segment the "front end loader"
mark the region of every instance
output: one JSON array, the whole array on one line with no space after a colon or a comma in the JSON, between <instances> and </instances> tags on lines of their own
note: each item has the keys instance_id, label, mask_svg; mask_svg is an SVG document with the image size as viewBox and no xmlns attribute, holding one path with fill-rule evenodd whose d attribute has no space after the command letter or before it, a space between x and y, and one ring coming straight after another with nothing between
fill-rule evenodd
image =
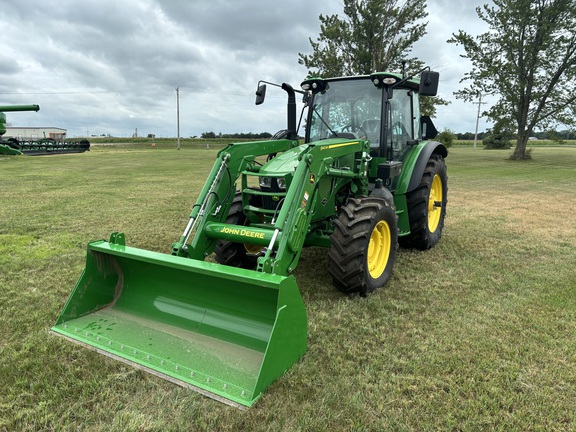
<instances>
[{"instance_id":1,"label":"front end loader","mask_svg":"<svg viewBox=\"0 0 576 432\"><path fill-rule=\"evenodd\" d=\"M293 274L305 246L327 247L330 273L334 286L344 292L365 295L384 285L391 278L398 244L425 250L435 245L441 237L447 203L446 147L431 140L436 132L429 118L419 116L419 97L437 94L438 74L424 69L417 78L385 73L334 79L308 78L298 91L288 84L279 85L288 95L288 125L270 140L231 144L221 150L191 212L188 224L168 254L128 247L122 233L114 233L108 241L89 242L85 269L52 330L66 338L237 407L252 406L269 385L306 353L307 325L306 312ZM300 119L306 114L305 139L298 140L296 94L301 94L304 105ZM256 104L264 103L267 82L259 82ZM215 262L204 261L213 254Z\"/></svg>"}]
</instances>

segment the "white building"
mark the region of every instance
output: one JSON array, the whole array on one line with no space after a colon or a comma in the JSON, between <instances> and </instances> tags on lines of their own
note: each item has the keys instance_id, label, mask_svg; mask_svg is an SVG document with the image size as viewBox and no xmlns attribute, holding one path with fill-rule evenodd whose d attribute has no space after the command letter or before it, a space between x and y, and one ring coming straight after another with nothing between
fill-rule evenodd
<instances>
[{"instance_id":1,"label":"white building","mask_svg":"<svg viewBox=\"0 0 576 432\"><path fill-rule=\"evenodd\" d=\"M6 126L6 132L3 137L4 139L11 138L15 138L23 141L33 139L51 138L58 141L66 139L67 130L62 128L50 127L16 127Z\"/></svg>"}]
</instances>

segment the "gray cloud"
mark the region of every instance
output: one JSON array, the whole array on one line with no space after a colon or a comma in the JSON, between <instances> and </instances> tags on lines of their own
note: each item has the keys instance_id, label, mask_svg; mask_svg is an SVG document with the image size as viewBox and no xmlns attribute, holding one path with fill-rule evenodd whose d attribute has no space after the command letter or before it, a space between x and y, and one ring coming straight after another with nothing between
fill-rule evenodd
<instances>
[{"instance_id":1,"label":"gray cloud","mask_svg":"<svg viewBox=\"0 0 576 432\"><path fill-rule=\"evenodd\" d=\"M0 59L0 104L38 103L41 107L40 113L13 113L8 120L17 125L39 125L68 128L70 136L92 134L131 135L137 127L140 133L156 133L159 137L176 135L175 88L181 87L181 127L183 135L198 135L205 131L225 132L274 131L285 127L285 100L283 92L271 89L265 106L255 107L253 101L256 84L259 79L300 84L307 71L297 63L298 52L310 53L309 37L317 38L319 31L318 15L341 12L341 2L337 0L322 3L296 0L289 4L259 0L214 0L209 2L197 0L82 0L22 0L2 5L0 16L2 53ZM415 47L412 53L442 72L441 92L443 97L453 100L451 92L457 90L467 65L459 56L459 48L445 43L451 34L462 28L471 33L483 30L474 10L481 1L428 0L428 34ZM436 122L441 130L446 127L459 131L473 130L475 105L463 106L456 100L452 105L440 110Z\"/></svg>"}]
</instances>

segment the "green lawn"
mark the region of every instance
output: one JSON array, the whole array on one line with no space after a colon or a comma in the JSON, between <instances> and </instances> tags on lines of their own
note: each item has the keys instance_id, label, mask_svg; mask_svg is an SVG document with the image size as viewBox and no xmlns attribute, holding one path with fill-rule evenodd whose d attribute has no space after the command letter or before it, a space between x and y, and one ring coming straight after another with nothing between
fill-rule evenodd
<instances>
[{"instance_id":1,"label":"green lawn","mask_svg":"<svg viewBox=\"0 0 576 432\"><path fill-rule=\"evenodd\" d=\"M366 298L346 297L331 287L325 250L314 248L305 251L295 274L308 312L309 346L306 356L269 388L255 407L247 411L237 410L58 338L49 332L83 268L87 241L108 237L112 231L124 231L130 246L164 252L181 236L191 208L215 157L216 150L184 146L180 152L165 146L95 146L89 153L46 157L0 157L0 431L32 430L157 431L185 430L246 431L518 430L576 430L576 197L576 148L536 148L531 162L507 161L510 151L453 148L447 160L449 179L448 214L443 238L437 247L427 252L400 249L391 283Z\"/></svg>"}]
</instances>

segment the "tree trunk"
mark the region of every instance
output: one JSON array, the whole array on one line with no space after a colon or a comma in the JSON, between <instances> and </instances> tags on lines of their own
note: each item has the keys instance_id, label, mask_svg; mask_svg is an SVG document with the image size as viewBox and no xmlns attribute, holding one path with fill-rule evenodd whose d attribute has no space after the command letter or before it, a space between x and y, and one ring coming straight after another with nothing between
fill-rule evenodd
<instances>
[{"instance_id":1,"label":"tree trunk","mask_svg":"<svg viewBox=\"0 0 576 432\"><path fill-rule=\"evenodd\" d=\"M519 114L516 145L513 154L509 159L517 160L531 159L530 155L526 153L527 141L533 129L533 125L528 125L528 115L529 103L526 103L525 99L521 97L518 103L518 112Z\"/></svg>"},{"instance_id":2,"label":"tree trunk","mask_svg":"<svg viewBox=\"0 0 576 432\"><path fill-rule=\"evenodd\" d=\"M512 160L522 160L531 159L530 155L526 153L526 150L528 138L527 134L523 134L518 136L513 154L511 157Z\"/></svg>"}]
</instances>

